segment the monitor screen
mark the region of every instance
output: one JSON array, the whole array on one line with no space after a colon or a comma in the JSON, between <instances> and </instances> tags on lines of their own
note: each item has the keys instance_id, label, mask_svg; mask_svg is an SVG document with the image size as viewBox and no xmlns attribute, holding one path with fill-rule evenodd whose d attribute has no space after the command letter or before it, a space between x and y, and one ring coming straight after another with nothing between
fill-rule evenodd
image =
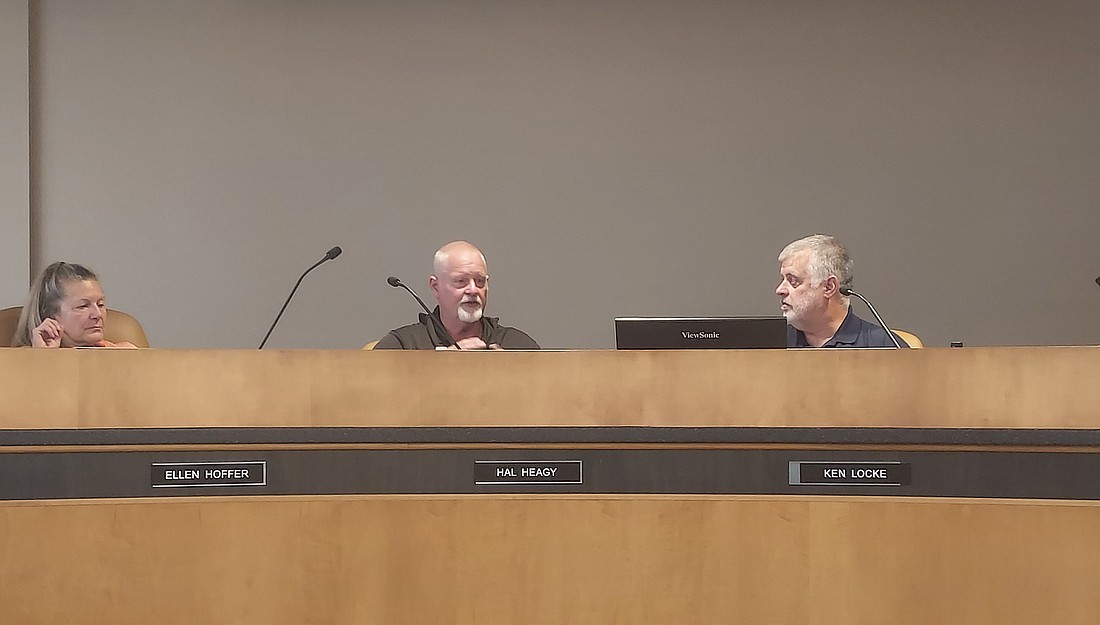
<instances>
[{"instance_id":1,"label":"monitor screen","mask_svg":"<svg viewBox=\"0 0 1100 625\"><path fill-rule=\"evenodd\" d=\"M695 318L663 318L623 317L615 319L616 349L782 349L787 347L787 327L785 317L717 317Z\"/></svg>"}]
</instances>

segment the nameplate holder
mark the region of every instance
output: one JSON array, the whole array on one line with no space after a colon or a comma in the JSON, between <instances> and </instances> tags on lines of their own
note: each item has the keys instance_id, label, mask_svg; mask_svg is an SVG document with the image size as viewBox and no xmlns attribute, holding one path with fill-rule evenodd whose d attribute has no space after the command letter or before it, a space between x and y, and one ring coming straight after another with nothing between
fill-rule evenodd
<instances>
[{"instance_id":1,"label":"nameplate holder","mask_svg":"<svg viewBox=\"0 0 1100 625\"><path fill-rule=\"evenodd\" d=\"M151 463L151 487L158 488L215 487L238 486L267 486L266 461L244 461L240 462L155 463Z\"/></svg>"},{"instance_id":2,"label":"nameplate holder","mask_svg":"<svg viewBox=\"0 0 1100 625\"><path fill-rule=\"evenodd\" d=\"M474 467L474 484L583 484L583 469L581 460L531 461L522 460L516 461L487 461L477 460Z\"/></svg>"},{"instance_id":3,"label":"nameplate holder","mask_svg":"<svg viewBox=\"0 0 1100 625\"><path fill-rule=\"evenodd\" d=\"M795 486L904 486L911 483L912 472L910 463L869 461L865 462L849 461L830 462L814 461L790 461L788 465L789 475L788 485Z\"/></svg>"}]
</instances>

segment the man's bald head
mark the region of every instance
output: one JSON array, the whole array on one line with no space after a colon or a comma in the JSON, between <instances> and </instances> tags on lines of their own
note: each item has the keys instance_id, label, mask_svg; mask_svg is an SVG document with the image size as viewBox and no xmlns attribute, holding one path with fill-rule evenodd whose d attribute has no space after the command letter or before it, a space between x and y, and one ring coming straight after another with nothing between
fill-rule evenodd
<instances>
[{"instance_id":1,"label":"man's bald head","mask_svg":"<svg viewBox=\"0 0 1100 625\"><path fill-rule=\"evenodd\" d=\"M477 247L468 242L459 240L451 242L444 245L435 252L433 263L433 274L439 277L441 273L446 273L452 258L461 258L465 259L475 256L480 259L480 263L483 271L487 271L487 267L484 255Z\"/></svg>"}]
</instances>

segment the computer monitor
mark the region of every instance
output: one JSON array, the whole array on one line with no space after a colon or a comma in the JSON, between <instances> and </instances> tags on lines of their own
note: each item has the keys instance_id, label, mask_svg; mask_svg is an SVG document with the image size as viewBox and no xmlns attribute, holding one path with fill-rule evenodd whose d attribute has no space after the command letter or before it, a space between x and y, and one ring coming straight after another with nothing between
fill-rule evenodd
<instances>
[{"instance_id":1,"label":"computer monitor","mask_svg":"<svg viewBox=\"0 0 1100 625\"><path fill-rule=\"evenodd\" d=\"M771 317L736 317L670 318L623 317L615 319L616 347L621 350L633 349L782 349L787 347L787 326L784 316Z\"/></svg>"}]
</instances>

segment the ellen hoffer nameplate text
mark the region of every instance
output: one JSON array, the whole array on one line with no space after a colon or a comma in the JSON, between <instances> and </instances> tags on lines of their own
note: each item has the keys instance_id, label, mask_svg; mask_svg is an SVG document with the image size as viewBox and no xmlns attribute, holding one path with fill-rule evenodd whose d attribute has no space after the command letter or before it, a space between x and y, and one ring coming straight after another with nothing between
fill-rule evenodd
<instances>
[{"instance_id":1,"label":"ellen hoffer nameplate text","mask_svg":"<svg viewBox=\"0 0 1100 625\"><path fill-rule=\"evenodd\" d=\"M260 486L265 486L267 482L266 461L246 461L242 462L155 463L151 464L151 485L155 488L188 487Z\"/></svg>"}]
</instances>

